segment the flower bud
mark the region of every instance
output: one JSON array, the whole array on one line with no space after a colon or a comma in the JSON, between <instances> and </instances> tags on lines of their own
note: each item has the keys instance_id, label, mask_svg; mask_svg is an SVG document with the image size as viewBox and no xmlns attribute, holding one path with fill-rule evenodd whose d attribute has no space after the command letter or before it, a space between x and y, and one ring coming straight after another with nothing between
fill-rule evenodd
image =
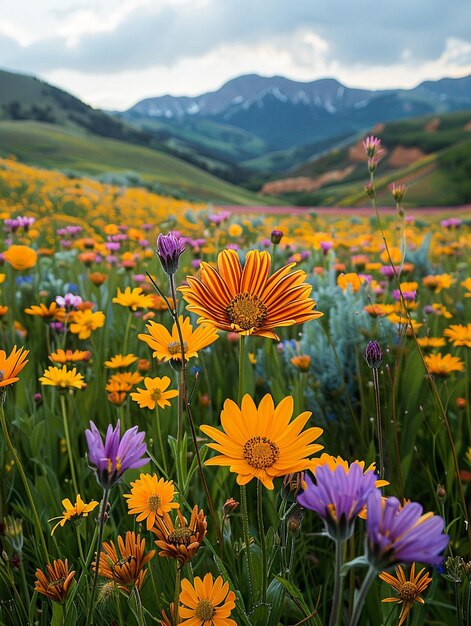
<instances>
[{"instance_id":1,"label":"flower bud","mask_svg":"<svg viewBox=\"0 0 471 626\"><path fill-rule=\"evenodd\" d=\"M186 248L182 243L179 237L170 232L166 235L160 234L157 239L157 253L161 262L163 269L169 276L173 276L178 268L179 258Z\"/></svg>"},{"instance_id":2,"label":"flower bud","mask_svg":"<svg viewBox=\"0 0 471 626\"><path fill-rule=\"evenodd\" d=\"M366 193L370 199L374 199L375 197L376 191L375 193L375 188L372 182L368 182L364 185L364 189Z\"/></svg>"},{"instance_id":3,"label":"flower bud","mask_svg":"<svg viewBox=\"0 0 471 626\"><path fill-rule=\"evenodd\" d=\"M284 233L282 231L275 229L271 232L271 240L272 244L279 244L282 238Z\"/></svg>"},{"instance_id":4,"label":"flower bud","mask_svg":"<svg viewBox=\"0 0 471 626\"><path fill-rule=\"evenodd\" d=\"M378 342L372 339L367 345L365 350L364 357L368 365L372 369L377 369L381 366L383 359L383 353L380 346Z\"/></svg>"}]
</instances>

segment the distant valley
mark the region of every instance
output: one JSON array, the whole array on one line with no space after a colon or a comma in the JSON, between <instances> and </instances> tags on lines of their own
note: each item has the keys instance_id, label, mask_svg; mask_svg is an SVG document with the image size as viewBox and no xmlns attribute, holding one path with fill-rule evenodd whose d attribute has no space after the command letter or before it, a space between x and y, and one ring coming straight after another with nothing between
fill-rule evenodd
<instances>
[{"instance_id":1,"label":"distant valley","mask_svg":"<svg viewBox=\"0 0 471 626\"><path fill-rule=\"evenodd\" d=\"M368 133L377 132L387 148L377 185L386 189L391 180L405 177L412 186L407 198L414 205L471 202L471 188L460 173L471 170L471 77L422 83L414 89L378 91L348 88L332 78L302 84L283 77L242 76L228 82L219 90L192 98L164 96L142 100L125 112L108 112L96 110L66 92L33 77L0 71L0 154L13 154L25 162L109 178L124 184L143 185L171 195L232 204L258 204L283 203L326 206L346 201L354 205L364 200L362 185L366 174L360 140Z\"/></svg>"}]
</instances>

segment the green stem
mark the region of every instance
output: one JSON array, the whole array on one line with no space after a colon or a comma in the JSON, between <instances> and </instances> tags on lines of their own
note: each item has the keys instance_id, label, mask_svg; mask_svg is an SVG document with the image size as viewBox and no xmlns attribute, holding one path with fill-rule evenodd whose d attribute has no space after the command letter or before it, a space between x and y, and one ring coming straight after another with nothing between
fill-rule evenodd
<instances>
[{"instance_id":1,"label":"green stem","mask_svg":"<svg viewBox=\"0 0 471 626\"><path fill-rule=\"evenodd\" d=\"M166 476L168 477L168 472L166 458L165 451L163 443L161 429L161 425L159 413L159 407L157 403L155 407L156 421L156 426L157 436L159 444L162 461Z\"/></svg>"},{"instance_id":2,"label":"green stem","mask_svg":"<svg viewBox=\"0 0 471 626\"><path fill-rule=\"evenodd\" d=\"M82 568L85 569L86 565L86 562L85 557L83 551L82 543L80 535L80 530L79 526L76 526L76 536L80 559L82 564Z\"/></svg>"},{"instance_id":3,"label":"green stem","mask_svg":"<svg viewBox=\"0 0 471 626\"><path fill-rule=\"evenodd\" d=\"M249 610L251 609L254 603L253 592L254 594L253 585L253 581L255 580L255 576L250 543L249 525L248 514L246 488L245 484L240 486L241 502L241 512L243 531L243 538L246 550L248 578L249 594L249 600L251 604L249 604Z\"/></svg>"},{"instance_id":4,"label":"green stem","mask_svg":"<svg viewBox=\"0 0 471 626\"><path fill-rule=\"evenodd\" d=\"M129 312L128 319L127 321L124 338L123 345L123 356L127 354L127 348L129 337L130 330L132 319L132 314L130 310Z\"/></svg>"},{"instance_id":5,"label":"green stem","mask_svg":"<svg viewBox=\"0 0 471 626\"><path fill-rule=\"evenodd\" d=\"M245 340L245 335L240 335L239 352L239 370L238 393L238 402L239 406L241 406L244 389L245 360L245 347L246 349Z\"/></svg>"},{"instance_id":6,"label":"green stem","mask_svg":"<svg viewBox=\"0 0 471 626\"><path fill-rule=\"evenodd\" d=\"M378 444L379 458L379 470L380 478L384 480L385 467L384 456L383 439L382 422L381 409L378 368L373 368L372 370L373 376L373 380L375 396L376 413L377 431Z\"/></svg>"},{"instance_id":7,"label":"green stem","mask_svg":"<svg viewBox=\"0 0 471 626\"><path fill-rule=\"evenodd\" d=\"M85 564L80 575L80 577L76 585L73 586L72 590L67 599L67 607L71 606L75 597L75 596L80 589L84 578L92 559L93 553L96 546L96 540L98 532L98 525L96 525L95 529L90 545L85 562Z\"/></svg>"},{"instance_id":8,"label":"green stem","mask_svg":"<svg viewBox=\"0 0 471 626\"><path fill-rule=\"evenodd\" d=\"M243 537L246 549L247 567L248 574L249 594L250 602L254 605L253 588L253 584L255 576L250 543L249 522L247 502L246 485L240 485L241 501L241 512L243 531ZM245 356L245 349L246 347L244 335L240 335L239 352L239 370L238 393L238 403L241 407L244 390Z\"/></svg>"},{"instance_id":9,"label":"green stem","mask_svg":"<svg viewBox=\"0 0 471 626\"><path fill-rule=\"evenodd\" d=\"M142 608L143 609L141 600L139 592L136 586L134 586L132 594L133 594L136 607L136 616L137 622L139 626L145 626L145 621Z\"/></svg>"},{"instance_id":10,"label":"green stem","mask_svg":"<svg viewBox=\"0 0 471 626\"><path fill-rule=\"evenodd\" d=\"M180 621L179 616L179 599L181 588L181 571L179 567L179 563L176 559L176 569L175 586L174 603L174 607L173 618L174 626L178 626Z\"/></svg>"},{"instance_id":11,"label":"green stem","mask_svg":"<svg viewBox=\"0 0 471 626\"><path fill-rule=\"evenodd\" d=\"M96 547L96 552L95 569L90 601L87 613L86 626L88 626L93 623L94 606L97 588L99 567L101 556L101 545L103 537L106 510L108 502L110 490L110 487L104 487L98 524L98 537Z\"/></svg>"},{"instance_id":12,"label":"green stem","mask_svg":"<svg viewBox=\"0 0 471 626\"><path fill-rule=\"evenodd\" d=\"M337 626L339 619L341 616L341 610L343 602L343 587L344 577L340 574L343 563L344 551L344 542L336 538L335 543L335 556L334 579L334 591L332 603L332 609L329 622L329 626Z\"/></svg>"},{"instance_id":13,"label":"green stem","mask_svg":"<svg viewBox=\"0 0 471 626\"><path fill-rule=\"evenodd\" d=\"M5 399L5 395L0 400L0 420L4 437L8 448L20 475L26 492L27 497L33 516L37 533L43 554L44 562L47 563L49 559L48 552L43 532L41 523L32 495L31 491L23 466L10 438L7 426L4 410L3 403ZM6 393L3 389L2 394Z\"/></svg>"},{"instance_id":14,"label":"green stem","mask_svg":"<svg viewBox=\"0 0 471 626\"><path fill-rule=\"evenodd\" d=\"M258 520L259 540L261 549L262 563L262 587L261 602L265 604L267 596L267 581L268 575L267 558L266 541L263 518L263 499L262 484L260 480L257 480L257 514Z\"/></svg>"},{"instance_id":15,"label":"green stem","mask_svg":"<svg viewBox=\"0 0 471 626\"><path fill-rule=\"evenodd\" d=\"M370 566L360 589L358 594L355 599L354 605L351 618L348 626L357 626L368 592L371 586L377 575L377 570L372 566Z\"/></svg>"},{"instance_id":16,"label":"green stem","mask_svg":"<svg viewBox=\"0 0 471 626\"><path fill-rule=\"evenodd\" d=\"M191 408L191 404L188 398L188 389L186 375L186 368L185 345L180 322L177 312L177 300L175 284L173 274L169 278L172 297L175 304L175 310L172 314L177 331L179 339L181 351L181 391L179 378L179 400L185 408L191 433L197 461L198 469L203 488L215 529L219 546L221 547L223 543L222 533L217 519L209 488L205 476L197 439L195 424ZM181 436L183 436L183 423L182 425ZM177 436L177 444L181 441Z\"/></svg>"},{"instance_id":17,"label":"green stem","mask_svg":"<svg viewBox=\"0 0 471 626\"><path fill-rule=\"evenodd\" d=\"M180 372L177 372L178 392L178 407L177 430L177 443L180 444L182 440L183 436L183 416L184 392L183 387L182 376Z\"/></svg>"},{"instance_id":18,"label":"green stem","mask_svg":"<svg viewBox=\"0 0 471 626\"><path fill-rule=\"evenodd\" d=\"M65 434L70 467L73 487L75 496L80 493L79 492L78 486L73 457L67 415L64 392L59 392L60 398L61 409L62 413L64 430Z\"/></svg>"}]
</instances>

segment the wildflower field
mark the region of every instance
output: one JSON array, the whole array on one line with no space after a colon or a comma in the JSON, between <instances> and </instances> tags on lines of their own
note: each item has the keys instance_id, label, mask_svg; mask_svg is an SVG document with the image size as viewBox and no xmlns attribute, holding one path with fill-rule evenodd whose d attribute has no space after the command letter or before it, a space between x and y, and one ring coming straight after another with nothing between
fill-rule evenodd
<instances>
[{"instance_id":1,"label":"wildflower field","mask_svg":"<svg viewBox=\"0 0 471 626\"><path fill-rule=\"evenodd\" d=\"M0 160L1 265L0 270L0 423L0 625L5 626L116 626L153 624L199 626L465 625L471 623L469 500L471 472L471 423L468 368L471 331L470 215L408 214L402 184L390 189L397 211L386 215L375 207L375 174L382 150L379 139L365 139L365 204L372 202L368 217L305 214L287 215L232 214L225 210L29 167L8 159Z\"/></svg>"}]
</instances>

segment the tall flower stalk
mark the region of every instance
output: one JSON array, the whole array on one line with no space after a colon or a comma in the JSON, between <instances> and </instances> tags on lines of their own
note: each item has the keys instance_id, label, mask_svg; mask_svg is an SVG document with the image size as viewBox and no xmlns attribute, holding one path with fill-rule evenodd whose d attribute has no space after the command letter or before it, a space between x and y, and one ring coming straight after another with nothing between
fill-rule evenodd
<instances>
[{"instance_id":1,"label":"tall flower stalk","mask_svg":"<svg viewBox=\"0 0 471 626\"><path fill-rule=\"evenodd\" d=\"M394 277L400 296L401 305L409 324L412 336L424 368L434 398L444 423L447 436L449 442L452 455L455 474L455 478L457 482L462 506L462 512L464 519L469 541L471 544L471 527L468 516L468 507L465 499L463 487L457 455L452 433L447 413L440 396L436 383L431 375L422 350L418 342L417 337L407 304L404 297L400 282L400 278L391 255L376 202L376 193L374 185L374 175L383 150L381 146L381 140L375 137L368 137L364 143L365 150L368 158L368 167L370 174L370 180L365 189L367 194L371 199L375 212L379 230L380 230L386 253L393 272Z\"/></svg>"},{"instance_id":2,"label":"tall flower stalk","mask_svg":"<svg viewBox=\"0 0 471 626\"><path fill-rule=\"evenodd\" d=\"M127 430L121 439L120 432L120 422L118 421L115 429L109 424L104 442L94 423L90 421L90 430L85 431L89 453L88 457L91 464L95 466L96 479L103 489L98 526L97 553L95 570L90 601L87 614L86 626L90 626L93 622L93 617L98 578L99 567L101 555L101 544L111 488L118 483L126 470L138 468L148 463L149 459L143 456L147 451L143 432L139 433L137 426Z\"/></svg>"},{"instance_id":3,"label":"tall flower stalk","mask_svg":"<svg viewBox=\"0 0 471 626\"><path fill-rule=\"evenodd\" d=\"M178 315L178 304L175 281L175 274L178 268L179 258L185 249L180 240L172 232L166 235L160 234L157 240L157 251L162 267L169 278L169 284L173 307L152 278L152 283L165 302L176 327L180 346L180 359L174 359L175 365L179 367L179 423L177 435L177 445L181 443L183 436L183 409L186 411L198 465L198 469L203 488L215 529L218 543L222 547L222 536L209 489L205 476L196 434L196 430L189 397L186 374L186 348L179 316Z\"/></svg>"}]
</instances>

